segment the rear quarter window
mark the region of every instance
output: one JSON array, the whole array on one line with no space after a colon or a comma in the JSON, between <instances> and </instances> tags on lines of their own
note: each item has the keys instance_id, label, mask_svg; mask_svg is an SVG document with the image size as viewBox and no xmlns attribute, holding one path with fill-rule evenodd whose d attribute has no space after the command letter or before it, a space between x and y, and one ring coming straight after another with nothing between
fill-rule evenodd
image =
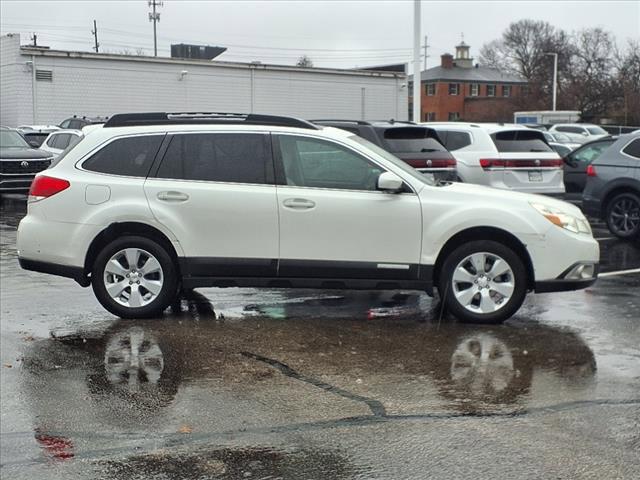
<instances>
[{"instance_id":1,"label":"rear quarter window","mask_svg":"<svg viewBox=\"0 0 640 480\"><path fill-rule=\"evenodd\" d=\"M102 148L83 163L82 167L86 170L102 173L125 176L140 177L146 177L149 171L163 139L165 135L146 135L142 136L128 137L114 140Z\"/></svg>"},{"instance_id":2,"label":"rear quarter window","mask_svg":"<svg viewBox=\"0 0 640 480\"><path fill-rule=\"evenodd\" d=\"M525 152L553 152L553 149L545 142L543 132L534 130L512 130L497 132L490 135L499 153L500 152L520 153Z\"/></svg>"},{"instance_id":3,"label":"rear quarter window","mask_svg":"<svg viewBox=\"0 0 640 480\"><path fill-rule=\"evenodd\" d=\"M637 138L633 140L622 149L622 152L627 155L628 155L637 159L640 159L640 138Z\"/></svg>"}]
</instances>

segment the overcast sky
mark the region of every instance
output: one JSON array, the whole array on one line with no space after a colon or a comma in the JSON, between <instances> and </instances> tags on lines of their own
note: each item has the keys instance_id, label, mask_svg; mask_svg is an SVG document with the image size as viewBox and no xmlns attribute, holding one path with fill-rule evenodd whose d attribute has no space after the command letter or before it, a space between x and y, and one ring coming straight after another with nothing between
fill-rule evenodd
<instances>
[{"instance_id":1,"label":"overcast sky","mask_svg":"<svg viewBox=\"0 0 640 480\"><path fill-rule=\"evenodd\" d=\"M219 60L291 64L305 52L317 66L346 68L396 62L410 62L412 57L413 1L347 1L343 0L323 1L251 1L247 0L213 1L165 0L159 11L161 15L158 31L159 55L169 55L170 43L188 43L227 46L228 50ZM428 65L433 66L439 62L439 55L447 51L452 53L462 34L476 58L482 44L497 38L511 22L526 18L547 21L568 31L598 26L615 33L619 44L624 44L628 38L640 39L640 0L568 1L432 1L422 0L422 35L428 35L429 51ZM97 19L101 50L115 51L144 49L144 54L153 54L153 30L148 18L149 7L146 0L108 1L91 0L57 1L1 0L0 5L0 29L2 33L21 33L23 45L27 43L32 32L38 33L38 43L59 49L88 51L93 47L92 22Z\"/></svg>"}]
</instances>

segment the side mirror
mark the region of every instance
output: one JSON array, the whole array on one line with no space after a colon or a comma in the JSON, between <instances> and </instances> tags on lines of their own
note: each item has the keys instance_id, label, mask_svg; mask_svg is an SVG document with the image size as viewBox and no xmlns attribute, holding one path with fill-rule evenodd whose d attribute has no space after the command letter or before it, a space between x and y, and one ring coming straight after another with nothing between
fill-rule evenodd
<instances>
[{"instance_id":1,"label":"side mirror","mask_svg":"<svg viewBox=\"0 0 640 480\"><path fill-rule=\"evenodd\" d=\"M36 149L40 148L40 144L35 140L29 140L28 143L32 148Z\"/></svg>"},{"instance_id":2,"label":"side mirror","mask_svg":"<svg viewBox=\"0 0 640 480\"><path fill-rule=\"evenodd\" d=\"M402 189L403 183L402 179L395 174L391 172L383 172L378 178L377 182L377 186L378 190L379 190L391 193L397 193Z\"/></svg>"},{"instance_id":3,"label":"side mirror","mask_svg":"<svg viewBox=\"0 0 640 480\"><path fill-rule=\"evenodd\" d=\"M582 132L582 135L586 137L587 135L588 137L588 133L586 132Z\"/></svg>"}]
</instances>

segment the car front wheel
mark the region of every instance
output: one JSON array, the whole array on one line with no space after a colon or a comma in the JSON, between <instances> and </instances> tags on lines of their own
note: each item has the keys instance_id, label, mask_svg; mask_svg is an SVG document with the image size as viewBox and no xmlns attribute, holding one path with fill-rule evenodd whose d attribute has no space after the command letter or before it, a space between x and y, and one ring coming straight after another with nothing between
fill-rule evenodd
<instances>
[{"instance_id":1,"label":"car front wheel","mask_svg":"<svg viewBox=\"0 0 640 480\"><path fill-rule=\"evenodd\" d=\"M104 247L97 256L92 271L92 286L97 299L108 311L122 318L142 318L160 315L174 299L177 289L177 273L172 259L163 246L147 238L136 236L127 236L115 240Z\"/></svg>"},{"instance_id":2,"label":"car front wheel","mask_svg":"<svg viewBox=\"0 0 640 480\"><path fill-rule=\"evenodd\" d=\"M606 221L609 229L614 235L625 239L634 238L640 235L640 196L634 193L626 192L616 196L608 203L606 215Z\"/></svg>"},{"instance_id":3,"label":"car front wheel","mask_svg":"<svg viewBox=\"0 0 640 480\"><path fill-rule=\"evenodd\" d=\"M511 317L521 306L526 295L527 285L527 274L523 262L513 250L498 242L481 240L469 242L458 247L449 254L442 265L438 287L440 295L450 312L462 321L473 323L500 323Z\"/></svg>"}]
</instances>

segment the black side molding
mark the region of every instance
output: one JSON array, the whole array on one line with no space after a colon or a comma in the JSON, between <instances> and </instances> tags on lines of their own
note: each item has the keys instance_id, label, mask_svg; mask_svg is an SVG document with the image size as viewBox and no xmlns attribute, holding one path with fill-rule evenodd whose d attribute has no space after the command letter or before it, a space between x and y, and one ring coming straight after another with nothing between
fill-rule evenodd
<instances>
[{"instance_id":1,"label":"black side molding","mask_svg":"<svg viewBox=\"0 0 640 480\"><path fill-rule=\"evenodd\" d=\"M19 258L19 263L22 269L49 274L73 279L79 284L84 287L90 286L90 279L86 276L82 267L78 267L68 266L33 260Z\"/></svg>"}]
</instances>

